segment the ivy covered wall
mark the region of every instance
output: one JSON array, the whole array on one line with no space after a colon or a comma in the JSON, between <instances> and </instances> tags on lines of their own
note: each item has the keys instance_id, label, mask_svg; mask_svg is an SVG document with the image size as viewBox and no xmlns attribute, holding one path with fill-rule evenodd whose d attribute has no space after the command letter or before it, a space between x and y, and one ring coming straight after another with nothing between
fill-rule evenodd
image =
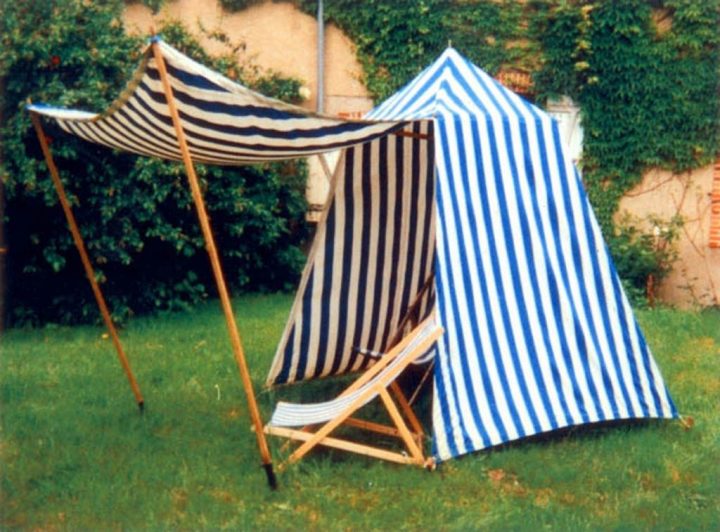
<instances>
[{"instance_id":1,"label":"ivy covered wall","mask_svg":"<svg viewBox=\"0 0 720 532\"><path fill-rule=\"evenodd\" d=\"M620 197L638 183L644 169L654 165L680 172L707 164L715 158L720 140L718 85L720 50L720 2L710 0L673 0L649 2L645 0L616 0L612 2L577 3L546 10L537 18L536 32L542 46L544 61L536 77L541 94L562 93L571 95L581 106L585 136L583 176L597 213L605 229L609 231Z\"/></svg>"},{"instance_id":2,"label":"ivy covered wall","mask_svg":"<svg viewBox=\"0 0 720 532\"><path fill-rule=\"evenodd\" d=\"M706 165L716 158L720 145L720 0L430 0L408 1L378 0L325 0L324 7L327 19L339 25L354 41L365 72L365 83L377 102L388 97L434 59L450 43L493 76L506 67L532 74L534 98L542 106L550 96L570 95L580 107L584 132L583 179L621 275L633 294L642 295L650 276L656 282L669 271L675 255L672 246L655 246L655 240L636 227L615 221L620 198L640 181L647 168L658 167L680 172ZM668 241L675 239L682 220L666 220ZM318 4L311 0L296 0L296 4L309 13L314 13Z\"/></svg>"},{"instance_id":3,"label":"ivy covered wall","mask_svg":"<svg viewBox=\"0 0 720 532\"><path fill-rule=\"evenodd\" d=\"M720 0L324 0L325 20L336 24L354 41L364 73L364 82L375 102L383 101L434 60L449 43L492 75L518 71L534 81L530 94L542 107L549 97L568 95L580 106L584 132L583 179L621 276L637 302L642 302L648 285L660 281L670 270L677 255L675 245L683 225L683 219L645 220L664 229L661 243L637 221L618 217L619 200L642 179L648 168L662 168L679 173L711 163L719 149L719 103L718 97L720 22ZM225 10L241 10L256 4L259 0L221 0ZM316 16L317 0L292 0L305 14Z\"/></svg>"}]
</instances>

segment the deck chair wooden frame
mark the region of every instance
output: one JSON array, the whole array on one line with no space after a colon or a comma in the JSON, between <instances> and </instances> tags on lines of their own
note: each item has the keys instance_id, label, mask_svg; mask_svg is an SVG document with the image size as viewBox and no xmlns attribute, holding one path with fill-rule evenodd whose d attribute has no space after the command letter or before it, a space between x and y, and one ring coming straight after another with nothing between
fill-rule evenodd
<instances>
[{"instance_id":1,"label":"deck chair wooden frame","mask_svg":"<svg viewBox=\"0 0 720 532\"><path fill-rule=\"evenodd\" d=\"M415 360L426 352L445 331L435 323L435 317L431 315L408 334L338 396L335 400L313 405L293 405L289 403L278 403L276 414L285 407L300 409L322 409L324 405L341 405L331 418L315 424L316 430L309 425L299 429L275 422L276 416L265 426L265 433L303 442L288 458L287 463L293 463L299 460L317 445L329 447L403 464L431 467L433 462L424 456L423 449L424 432L420 423L399 387L394 384L399 375ZM359 429L399 438L404 445L406 452L398 452L348 440L330 436L341 424ZM393 425L386 425L352 417L357 411L379 396ZM387 390L392 386L395 400ZM307 425L303 421L296 425Z\"/></svg>"}]
</instances>

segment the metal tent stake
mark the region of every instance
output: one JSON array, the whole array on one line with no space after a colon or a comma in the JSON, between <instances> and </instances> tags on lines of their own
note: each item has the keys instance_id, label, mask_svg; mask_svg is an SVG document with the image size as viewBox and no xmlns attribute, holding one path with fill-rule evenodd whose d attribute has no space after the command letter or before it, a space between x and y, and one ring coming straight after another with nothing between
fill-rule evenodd
<instances>
[{"instance_id":1,"label":"metal tent stake","mask_svg":"<svg viewBox=\"0 0 720 532\"><path fill-rule=\"evenodd\" d=\"M94 270L90 261L81 235L52 155L38 115L31 111L30 117L34 127L52 179L76 246L102 316L118 355L121 364L126 374L141 414L144 410L144 401L138 385L130 367L128 359L120 342L118 334L109 312L106 302L96 279Z\"/></svg>"},{"instance_id":2,"label":"metal tent stake","mask_svg":"<svg viewBox=\"0 0 720 532\"><path fill-rule=\"evenodd\" d=\"M277 485L269 449L266 441L262 423L247 365L240 337L233 313L229 295L220 263L218 254L201 191L188 146L167 73L166 65L157 41L153 41L152 45L154 57L159 71L165 94L169 111L173 122L201 228L214 275L232 346L233 352L247 397L248 406L267 479L271 488L276 489Z\"/></svg>"}]
</instances>

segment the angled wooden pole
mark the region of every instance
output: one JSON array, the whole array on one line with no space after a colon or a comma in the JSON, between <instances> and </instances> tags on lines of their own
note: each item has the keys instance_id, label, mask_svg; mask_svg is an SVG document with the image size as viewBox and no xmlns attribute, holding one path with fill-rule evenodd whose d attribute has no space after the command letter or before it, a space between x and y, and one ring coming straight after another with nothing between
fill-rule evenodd
<instances>
[{"instance_id":1,"label":"angled wooden pole","mask_svg":"<svg viewBox=\"0 0 720 532\"><path fill-rule=\"evenodd\" d=\"M234 355L247 398L248 406L263 464L271 488L276 489L277 483L273 470L271 457L263 429L263 425L254 392L240 337L233 313L230 299L201 191L171 87L167 74L165 63L157 41L152 44L154 55L157 65L182 156L201 228L210 260L227 326Z\"/></svg>"},{"instance_id":2,"label":"angled wooden pole","mask_svg":"<svg viewBox=\"0 0 720 532\"><path fill-rule=\"evenodd\" d=\"M38 115L31 111L30 116L62 207L88 279L108 331L117 352L119 360L126 374L141 413L144 409L144 401L138 385L130 367L128 359L120 342L119 337L101 290L96 280L95 273L86 250L85 246L57 169Z\"/></svg>"}]
</instances>

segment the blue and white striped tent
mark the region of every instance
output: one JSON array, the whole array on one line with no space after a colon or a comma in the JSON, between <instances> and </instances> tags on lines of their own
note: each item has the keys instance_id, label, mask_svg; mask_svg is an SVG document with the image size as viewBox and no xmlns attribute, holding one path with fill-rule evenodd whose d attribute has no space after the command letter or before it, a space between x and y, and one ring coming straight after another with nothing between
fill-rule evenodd
<instances>
[{"instance_id":1,"label":"blue and white striped tent","mask_svg":"<svg viewBox=\"0 0 720 532\"><path fill-rule=\"evenodd\" d=\"M267 382L280 384L359 369L366 362L353 351L359 347L382 350L427 278L434 274L434 290L423 304L427 313L434 307L446 332L436 350L433 405L434 455L439 461L546 431L580 424L632 418L672 418L678 415L626 298L577 172L560 142L558 126L545 112L526 102L451 49L403 89L370 113L367 119L412 121L401 135L390 135L344 150L335 177L334 194L325 218L319 228L294 306Z\"/></svg>"},{"instance_id":2,"label":"blue and white striped tent","mask_svg":"<svg viewBox=\"0 0 720 532\"><path fill-rule=\"evenodd\" d=\"M196 63L160 40L160 46L193 161L231 165L296 157L343 149L335 174L331 200L318 230L293 308L268 376L268 384L283 384L361 369L366 361L355 348L383 350L395 335L403 316L426 284L433 286L422 299L421 314L435 310L446 333L435 350L433 411L435 458L442 460L523 437L577 424L632 418L672 418L678 415L624 294L577 173L560 144L557 124L539 109L520 99L450 48L405 88L359 122L316 115L255 93ZM63 129L89 141L140 154L181 161L181 154L153 54L148 50L134 78L122 96L101 115L33 104L30 110L56 122Z\"/></svg>"}]
</instances>

